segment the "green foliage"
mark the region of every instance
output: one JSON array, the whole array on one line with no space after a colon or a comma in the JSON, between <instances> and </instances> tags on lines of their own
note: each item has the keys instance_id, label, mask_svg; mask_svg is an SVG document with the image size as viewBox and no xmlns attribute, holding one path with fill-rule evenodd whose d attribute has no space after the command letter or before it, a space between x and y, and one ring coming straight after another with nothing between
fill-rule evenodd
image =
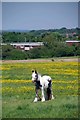
<instances>
[{"instance_id":1,"label":"green foliage","mask_svg":"<svg viewBox=\"0 0 80 120\"><path fill-rule=\"evenodd\" d=\"M79 56L80 54L80 50L79 46L67 46L64 42L60 43L62 42L56 42L52 40L51 40L45 44L40 48L35 48L28 51L23 51L16 49L9 45L2 46L2 59L7 59L18 60L27 59L31 58L29 59L44 58L48 58L57 57L72 56Z\"/></svg>"},{"instance_id":2,"label":"green foliage","mask_svg":"<svg viewBox=\"0 0 80 120\"><path fill-rule=\"evenodd\" d=\"M21 50L16 49L9 45L5 45L3 46L2 47L2 59L10 59L15 60L19 59L17 60L23 59L27 59L27 57L26 53L21 51Z\"/></svg>"},{"instance_id":3,"label":"green foliage","mask_svg":"<svg viewBox=\"0 0 80 120\"><path fill-rule=\"evenodd\" d=\"M69 34L69 38L67 39L79 39L77 37L80 33L80 29L78 28L72 29L62 28L60 29L56 29L42 30L33 30L26 32L10 32L6 31L8 32L4 31L3 30L2 36L3 42L7 43L14 42L26 42L24 41L29 42L38 42L43 41L43 38L47 35L49 35L55 33L57 34L54 34L58 36L56 37L60 39L61 36L65 41L66 35L67 34ZM75 34L73 36L73 33L77 33Z\"/></svg>"},{"instance_id":4,"label":"green foliage","mask_svg":"<svg viewBox=\"0 0 80 120\"><path fill-rule=\"evenodd\" d=\"M28 52L29 57L35 59L36 58L40 58L41 57L40 53L40 49L39 48L35 48L31 50Z\"/></svg>"},{"instance_id":5,"label":"green foliage","mask_svg":"<svg viewBox=\"0 0 80 120\"><path fill-rule=\"evenodd\" d=\"M74 29L70 29L62 28L63 29L47 30L34 30L27 32L21 32L23 33L17 32L3 32L2 36L4 44L6 41L7 43L16 42L38 42L42 41L44 44L45 45L40 48L36 48L32 49L29 51L23 52L19 50L17 50L12 47L8 45L9 46L3 46L2 49L3 53L2 55L2 59L25 59L29 58L33 59L38 58L45 58L56 57L71 56L75 56L80 55L80 50L79 46L74 45L72 46L67 46L65 42L65 41L67 38L63 36L67 34L65 33L71 33L76 32L77 34L72 37L75 38L78 33L79 31L80 33L80 30L78 28Z\"/></svg>"},{"instance_id":6,"label":"green foliage","mask_svg":"<svg viewBox=\"0 0 80 120\"><path fill-rule=\"evenodd\" d=\"M43 40L44 41L44 45L46 48L46 53L48 56L49 57L55 57L53 56L57 57L68 56L72 56L79 55L79 46L75 45L71 46L69 46L65 43L63 39L60 35L59 33L52 33L52 34L45 36Z\"/></svg>"},{"instance_id":7,"label":"green foliage","mask_svg":"<svg viewBox=\"0 0 80 120\"><path fill-rule=\"evenodd\" d=\"M20 60L23 59L27 59L26 53L21 51L22 50L17 50L13 49L10 53L10 57L15 60L15 59L18 60L16 59Z\"/></svg>"},{"instance_id":8,"label":"green foliage","mask_svg":"<svg viewBox=\"0 0 80 120\"><path fill-rule=\"evenodd\" d=\"M78 56L76 55L80 56L80 46L78 46L74 49L76 50L75 55Z\"/></svg>"}]
</instances>

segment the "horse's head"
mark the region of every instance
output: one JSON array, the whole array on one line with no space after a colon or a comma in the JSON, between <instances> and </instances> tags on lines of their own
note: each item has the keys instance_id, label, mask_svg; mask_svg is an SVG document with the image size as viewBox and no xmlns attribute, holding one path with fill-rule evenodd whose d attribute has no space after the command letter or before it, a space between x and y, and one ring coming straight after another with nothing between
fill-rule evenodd
<instances>
[{"instance_id":1,"label":"horse's head","mask_svg":"<svg viewBox=\"0 0 80 120\"><path fill-rule=\"evenodd\" d=\"M35 82L38 80L38 74L36 70L32 70L32 81Z\"/></svg>"}]
</instances>

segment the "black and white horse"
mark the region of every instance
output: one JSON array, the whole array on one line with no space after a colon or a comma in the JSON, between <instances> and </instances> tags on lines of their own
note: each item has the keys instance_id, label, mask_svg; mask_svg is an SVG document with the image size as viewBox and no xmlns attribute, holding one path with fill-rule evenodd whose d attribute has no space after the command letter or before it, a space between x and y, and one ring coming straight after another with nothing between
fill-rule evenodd
<instances>
[{"instance_id":1,"label":"black and white horse","mask_svg":"<svg viewBox=\"0 0 80 120\"><path fill-rule=\"evenodd\" d=\"M33 70L32 73L32 82L36 84L35 85L36 96L34 100L34 102L36 102L41 99L42 102L44 102L47 98L47 100L54 99L54 98L52 90L52 82L51 77L46 75L42 76L39 74L38 73L36 70ZM42 94L42 98L40 98L39 93L38 95L38 90L40 89ZM46 96L45 94L46 92Z\"/></svg>"}]
</instances>

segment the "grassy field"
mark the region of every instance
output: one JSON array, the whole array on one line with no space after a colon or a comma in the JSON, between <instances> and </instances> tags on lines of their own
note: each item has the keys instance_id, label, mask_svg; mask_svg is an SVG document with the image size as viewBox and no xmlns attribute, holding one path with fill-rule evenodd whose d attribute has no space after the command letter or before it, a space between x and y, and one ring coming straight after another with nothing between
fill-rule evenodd
<instances>
[{"instance_id":1,"label":"grassy field","mask_svg":"<svg viewBox=\"0 0 80 120\"><path fill-rule=\"evenodd\" d=\"M78 63L76 62L66 62L60 61L62 62L41 62L37 63L32 62L24 63L3 63L2 68L0 68L2 71L2 99L3 97L2 104L2 117L5 118L78 118L78 76ZM52 87L55 98L54 100L47 101L42 103L42 102L33 103L33 102L35 95L35 87L31 81L31 73L32 69L37 69L39 73L43 74L42 75L46 74L51 76L52 77L53 85Z\"/></svg>"}]
</instances>

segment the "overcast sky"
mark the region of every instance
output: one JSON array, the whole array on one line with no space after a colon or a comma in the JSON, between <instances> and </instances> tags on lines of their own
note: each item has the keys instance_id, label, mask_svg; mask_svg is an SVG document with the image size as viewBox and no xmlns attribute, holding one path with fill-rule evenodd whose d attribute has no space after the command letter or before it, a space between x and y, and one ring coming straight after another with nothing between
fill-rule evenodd
<instances>
[{"instance_id":1,"label":"overcast sky","mask_svg":"<svg viewBox=\"0 0 80 120\"><path fill-rule=\"evenodd\" d=\"M79 2L79 0L0 0L3 2Z\"/></svg>"},{"instance_id":2,"label":"overcast sky","mask_svg":"<svg viewBox=\"0 0 80 120\"><path fill-rule=\"evenodd\" d=\"M31 30L35 29L33 30L42 29L50 29L66 27L67 28L73 28L78 27L78 3L76 2L3 2L2 5L2 29L5 30L13 30L11 29L18 30Z\"/></svg>"}]
</instances>

